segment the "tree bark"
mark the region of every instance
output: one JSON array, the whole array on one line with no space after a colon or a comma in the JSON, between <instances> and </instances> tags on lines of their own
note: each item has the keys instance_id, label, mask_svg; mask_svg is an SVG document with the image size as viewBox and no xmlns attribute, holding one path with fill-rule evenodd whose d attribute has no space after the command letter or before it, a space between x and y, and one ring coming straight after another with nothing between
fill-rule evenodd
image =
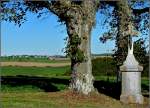
<instances>
[{"instance_id":1,"label":"tree bark","mask_svg":"<svg viewBox=\"0 0 150 108\"><path fill-rule=\"evenodd\" d=\"M72 34L77 34L81 39L81 43L79 46L80 50L83 51L85 58L85 60L84 61L80 63L75 61L72 58L71 61L71 73L72 71L70 86L71 89L84 94L88 94L93 91L94 91L94 87L93 84L94 78L92 74L91 54L91 42L90 44L91 38L91 33L92 27L94 24L95 19L95 15L96 11L94 6L93 5L92 1L88 0L85 4L84 3L81 11L78 7L78 9L74 9L68 12L69 15L73 16L70 20L66 22L67 29L67 33L68 33L70 39L73 38L74 35Z\"/></svg>"},{"instance_id":2,"label":"tree bark","mask_svg":"<svg viewBox=\"0 0 150 108\"><path fill-rule=\"evenodd\" d=\"M79 92L81 92L85 94L87 94L92 91L94 90L93 83L94 78L92 74L91 56L91 49L90 44L91 38L90 34L91 30L90 28L91 28L88 23L88 21L86 21L84 25L83 23L82 25L78 27L79 33L79 37L81 37L82 40L81 41L80 48L84 53L85 58L86 60L81 63L75 63L72 59L71 63L71 67L72 71L70 87L75 90ZM87 38L85 39L82 38L83 36Z\"/></svg>"}]
</instances>

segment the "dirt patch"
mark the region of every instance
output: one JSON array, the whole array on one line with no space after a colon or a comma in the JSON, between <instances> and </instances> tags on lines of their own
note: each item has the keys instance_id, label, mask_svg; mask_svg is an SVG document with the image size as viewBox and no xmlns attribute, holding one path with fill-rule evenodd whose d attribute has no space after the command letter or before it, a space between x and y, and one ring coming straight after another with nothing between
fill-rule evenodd
<instances>
[{"instance_id":1,"label":"dirt patch","mask_svg":"<svg viewBox=\"0 0 150 108\"><path fill-rule=\"evenodd\" d=\"M1 66L17 66L30 67L34 67L32 66L37 67L49 67L47 66L52 67L57 67L70 66L70 64L69 62L67 63L68 62L64 63L44 63L30 62L1 62Z\"/></svg>"},{"instance_id":2,"label":"dirt patch","mask_svg":"<svg viewBox=\"0 0 150 108\"><path fill-rule=\"evenodd\" d=\"M135 104L124 104L120 102L120 101L105 95L100 93L93 93L89 95L86 96L86 95L79 94L75 92L71 91L62 91L64 92L49 93L48 97L49 96L50 98L54 97L56 97L54 98L59 97L59 102L61 105L65 104L65 106L69 106L66 108L76 108L80 107L87 108L85 107L90 108L148 108L148 98L144 98L145 100L143 105Z\"/></svg>"}]
</instances>

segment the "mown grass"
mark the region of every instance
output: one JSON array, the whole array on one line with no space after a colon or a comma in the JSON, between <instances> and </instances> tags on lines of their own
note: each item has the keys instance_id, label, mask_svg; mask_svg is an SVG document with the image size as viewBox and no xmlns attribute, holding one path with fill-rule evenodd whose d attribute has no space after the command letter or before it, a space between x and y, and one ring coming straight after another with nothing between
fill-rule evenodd
<instances>
[{"instance_id":1,"label":"mown grass","mask_svg":"<svg viewBox=\"0 0 150 108\"><path fill-rule=\"evenodd\" d=\"M31 85L26 85L14 86L6 84L4 85L3 83L1 86L1 92L6 93L18 93L16 92L20 93L23 92L21 93L30 92L34 92L32 93L37 92L43 92L43 90L35 86Z\"/></svg>"},{"instance_id":2,"label":"mown grass","mask_svg":"<svg viewBox=\"0 0 150 108\"><path fill-rule=\"evenodd\" d=\"M92 100L89 96L89 98L85 98L81 99L77 97L78 98L71 96L65 96L65 92L64 94L60 93L54 93L56 94L50 93L38 92L34 93L5 93L5 95L3 95L3 98L1 106L3 108L114 108L112 107L108 107L110 103L113 103L111 104L119 107L114 107L115 108L123 108L123 107L120 107L122 105L118 102L112 99L111 101L108 97L109 103L105 101L105 103L104 103L100 101L104 100L106 99L99 99L99 101L100 102L95 102L93 98ZM98 101L98 99L94 99L96 100ZM108 104L107 106L105 105Z\"/></svg>"},{"instance_id":3,"label":"mown grass","mask_svg":"<svg viewBox=\"0 0 150 108\"><path fill-rule=\"evenodd\" d=\"M14 66L16 67L12 66L7 66L5 67L1 67L1 75L2 77L9 76L8 79L9 77L16 78L21 78L28 79L26 78L33 79L42 79L46 81L48 79L53 78L57 78L57 80L62 79L66 80L70 80L70 75L66 75L66 72L70 71L70 67L69 66L61 67L22 67ZM12 87L6 84L7 85L3 85L2 83L2 91L16 91L18 89L20 91L24 89L24 88L29 89L33 89L33 91L37 89L37 91L39 91L36 87L32 86L22 86L22 88L19 84L19 87L13 88L13 85ZM94 75L96 81L100 81L101 79L101 81L116 82L116 77L114 76L108 76L100 75L102 76ZM64 90L66 87L66 85L62 84L57 84L53 83L53 85L57 87L58 88L60 89L58 90ZM147 86L149 86L149 79L146 77L142 77L142 84L143 84Z\"/></svg>"},{"instance_id":4,"label":"mown grass","mask_svg":"<svg viewBox=\"0 0 150 108\"><path fill-rule=\"evenodd\" d=\"M136 108L136 105L124 105L120 103L120 101L113 98L110 98L111 96L104 92L105 96L100 94L93 97L87 97L85 98L77 97L72 94L65 93L68 89L70 77L69 73L67 76L66 72L70 71L70 67L69 66L61 67L18 67L8 66L6 67L1 67L1 79L2 77L1 86L1 103L0 107L3 108ZM113 84L114 85L116 81L116 77L108 75L109 76L105 76L105 74L99 75L101 74L94 74L95 79L98 83L99 80L100 82L97 87L106 87L111 88ZM144 91L148 92L147 89L149 86L149 79L146 77L142 77L142 85ZM116 90L112 91L111 89L110 94L114 94ZM145 106L138 106L141 108L145 108ZM146 100L148 100L147 97Z\"/></svg>"},{"instance_id":5,"label":"mown grass","mask_svg":"<svg viewBox=\"0 0 150 108\"><path fill-rule=\"evenodd\" d=\"M109 97L102 94L97 94L89 96L77 96L68 92L64 91L63 92L53 93L38 92L32 93L33 92L23 93L6 93L2 94L2 98L1 108L148 108L148 100L146 97L145 100L144 105L130 104L131 105L121 103L120 101Z\"/></svg>"},{"instance_id":6,"label":"mown grass","mask_svg":"<svg viewBox=\"0 0 150 108\"><path fill-rule=\"evenodd\" d=\"M69 79L70 78L70 66L58 67L27 67L11 66L3 66L5 67L1 67L1 76L15 76L19 75L26 76L30 76L45 77L50 77L65 78ZM112 76L108 75L107 77L106 75L102 73L103 74L94 74L95 79L98 80L103 80L116 81L116 77L114 75ZM149 81L147 77L142 77L142 83L147 84L149 83ZM68 73L69 73L69 74L65 74Z\"/></svg>"},{"instance_id":7,"label":"mown grass","mask_svg":"<svg viewBox=\"0 0 150 108\"><path fill-rule=\"evenodd\" d=\"M68 79L69 81L70 76L64 76L64 72L65 73L70 70L70 67L69 66L61 67L26 67L10 66L4 66L6 67L1 67L1 76L4 77L12 78L14 79L21 78L25 80L29 78L39 81L37 80L42 79L47 80L45 79L51 78ZM44 90L32 84L18 84L20 85L9 84L5 83L5 84L2 83L1 87L1 91L4 92L35 92L44 91ZM56 87L59 90L63 90L67 88L67 85L63 84L52 83L52 85ZM47 82L45 80L44 82L38 84L44 84Z\"/></svg>"},{"instance_id":8,"label":"mown grass","mask_svg":"<svg viewBox=\"0 0 150 108\"><path fill-rule=\"evenodd\" d=\"M4 66L6 67L1 67L1 76L9 76L24 75L34 76L47 77L62 76L68 71L70 70L70 66L60 67L24 67L14 66L16 67L12 66Z\"/></svg>"}]
</instances>

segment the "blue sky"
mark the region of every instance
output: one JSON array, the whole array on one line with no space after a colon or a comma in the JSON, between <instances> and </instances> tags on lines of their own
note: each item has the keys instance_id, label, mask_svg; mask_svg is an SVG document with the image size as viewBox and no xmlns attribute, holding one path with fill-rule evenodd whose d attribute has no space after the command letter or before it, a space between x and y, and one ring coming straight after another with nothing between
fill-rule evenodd
<instances>
[{"instance_id":1,"label":"blue sky","mask_svg":"<svg viewBox=\"0 0 150 108\"><path fill-rule=\"evenodd\" d=\"M45 18L38 19L35 14L29 13L27 15L28 22L27 20L20 28L12 23L6 22L2 22L1 25L1 54L4 55L20 55L24 54L33 55L64 55L62 49L65 48L65 43L64 38L67 37L66 29L65 25L61 24L58 20L57 16L56 16L52 14L49 15ZM96 18L97 22L96 27L94 27L92 31L91 48L91 52L95 54L105 53L112 50L114 47L114 42L110 42L110 41L105 44L100 43L99 38L99 36L107 29L103 28L102 27L102 21L104 21L105 16L98 14L97 13Z\"/></svg>"},{"instance_id":2,"label":"blue sky","mask_svg":"<svg viewBox=\"0 0 150 108\"><path fill-rule=\"evenodd\" d=\"M62 49L65 48L65 42L64 40L67 36L66 29L65 25L61 24L58 20L57 16L53 15L54 14L49 14L44 18L38 19L35 14L31 13L27 13L27 18L29 20L25 22L20 28L12 23L6 22L2 22L1 25L1 55L21 55L25 54L32 55L64 55ZM91 52L95 54L105 53L109 53L114 49L115 45L114 41L108 41L104 44L99 41L99 37L108 29L106 27L101 24L104 22L105 17L104 15L97 13L96 16L96 25L93 29L91 35ZM146 0L144 4L144 6L144 7L148 7L150 3ZM143 5L135 5L135 7L140 8L140 6L143 6ZM134 40L138 39L139 38L134 38Z\"/></svg>"}]
</instances>

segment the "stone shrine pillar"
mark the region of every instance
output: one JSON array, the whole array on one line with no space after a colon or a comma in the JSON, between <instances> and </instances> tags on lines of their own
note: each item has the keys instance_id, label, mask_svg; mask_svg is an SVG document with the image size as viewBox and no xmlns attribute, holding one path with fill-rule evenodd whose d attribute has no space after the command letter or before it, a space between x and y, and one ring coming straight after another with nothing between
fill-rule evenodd
<instances>
[{"instance_id":1,"label":"stone shrine pillar","mask_svg":"<svg viewBox=\"0 0 150 108\"><path fill-rule=\"evenodd\" d=\"M124 62L122 66L120 66L120 70L122 74L122 88L121 92L120 101L124 103L135 103L142 104L144 100L142 95L141 92L141 71L143 71L143 67L139 65L138 61L135 58L133 54L133 43L132 41L132 45L131 50L128 44L128 54L125 61Z\"/></svg>"}]
</instances>

